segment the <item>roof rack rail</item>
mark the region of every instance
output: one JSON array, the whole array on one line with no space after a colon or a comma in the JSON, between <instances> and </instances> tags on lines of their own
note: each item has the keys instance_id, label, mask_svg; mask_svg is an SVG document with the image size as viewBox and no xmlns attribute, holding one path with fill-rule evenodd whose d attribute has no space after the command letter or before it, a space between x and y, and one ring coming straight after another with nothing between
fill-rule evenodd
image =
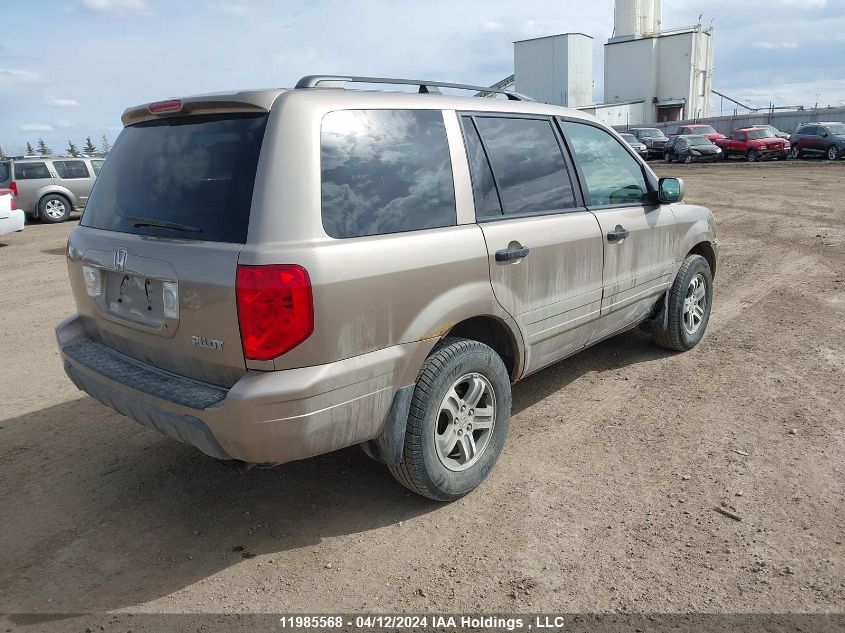
<instances>
[{"instance_id":1,"label":"roof rack rail","mask_svg":"<svg viewBox=\"0 0 845 633\"><path fill-rule=\"evenodd\" d=\"M418 92L422 94L442 94L439 88L448 88L478 92L504 94L509 100L520 101L533 101L533 99L515 92L495 89L488 87L434 81L376 77L352 76L310 75L302 78L296 84L296 89L321 87L330 88L345 88L347 83L366 83L377 84L410 85L418 86Z\"/></svg>"}]
</instances>

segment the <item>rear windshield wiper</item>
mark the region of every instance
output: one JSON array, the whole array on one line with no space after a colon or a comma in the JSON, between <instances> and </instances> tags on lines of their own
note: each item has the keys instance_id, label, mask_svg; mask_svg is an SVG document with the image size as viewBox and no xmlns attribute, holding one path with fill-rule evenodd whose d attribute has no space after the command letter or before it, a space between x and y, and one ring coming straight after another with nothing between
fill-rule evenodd
<instances>
[{"instance_id":1,"label":"rear windshield wiper","mask_svg":"<svg viewBox=\"0 0 845 633\"><path fill-rule=\"evenodd\" d=\"M151 218L137 217L133 216L128 218L129 222L135 227L151 227L162 228L180 231L202 233L202 229L187 225L159 220Z\"/></svg>"}]
</instances>

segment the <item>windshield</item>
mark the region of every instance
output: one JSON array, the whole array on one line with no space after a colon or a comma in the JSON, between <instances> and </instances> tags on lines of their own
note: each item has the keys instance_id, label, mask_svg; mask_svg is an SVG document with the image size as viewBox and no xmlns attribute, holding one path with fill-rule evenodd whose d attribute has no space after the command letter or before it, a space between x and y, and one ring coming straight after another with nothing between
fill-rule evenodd
<instances>
[{"instance_id":1,"label":"windshield","mask_svg":"<svg viewBox=\"0 0 845 633\"><path fill-rule=\"evenodd\" d=\"M711 141L705 137L700 135L689 135L684 137L691 146L712 145Z\"/></svg>"},{"instance_id":2,"label":"windshield","mask_svg":"<svg viewBox=\"0 0 845 633\"><path fill-rule=\"evenodd\" d=\"M845 124L839 123L834 124L826 126L829 132L834 135L845 135Z\"/></svg>"},{"instance_id":3,"label":"windshield","mask_svg":"<svg viewBox=\"0 0 845 633\"><path fill-rule=\"evenodd\" d=\"M101 170L81 220L81 226L151 236L238 243L245 243L258 159L267 120L267 114L226 114L164 118L127 127L120 134Z\"/></svg>"},{"instance_id":4,"label":"windshield","mask_svg":"<svg viewBox=\"0 0 845 633\"><path fill-rule=\"evenodd\" d=\"M770 138L774 135L768 130L764 129L756 129L748 131L747 136L748 140L754 140L766 138Z\"/></svg>"},{"instance_id":5,"label":"windshield","mask_svg":"<svg viewBox=\"0 0 845 633\"><path fill-rule=\"evenodd\" d=\"M657 129L643 129L638 132L639 138L651 138L653 137L662 138L665 136L661 130Z\"/></svg>"},{"instance_id":6,"label":"windshield","mask_svg":"<svg viewBox=\"0 0 845 633\"><path fill-rule=\"evenodd\" d=\"M638 140L634 135L626 133L624 133L620 135L626 142L631 143L638 143Z\"/></svg>"}]
</instances>

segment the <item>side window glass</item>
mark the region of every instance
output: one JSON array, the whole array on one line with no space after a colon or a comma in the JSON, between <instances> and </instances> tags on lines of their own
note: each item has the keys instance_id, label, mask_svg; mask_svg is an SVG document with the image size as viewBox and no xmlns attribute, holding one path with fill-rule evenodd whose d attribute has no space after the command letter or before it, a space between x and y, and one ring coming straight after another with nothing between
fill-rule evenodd
<instances>
[{"instance_id":1,"label":"side window glass","mask_svg":"<svg viewBox=\"0 0 845 633\"><path fill-rule=\"evenodd\" d=\"M464 133L465 143L471 175L475 203L476 219L502 216L502 210L492 173L487 157L471 117L462 117L462 125Z\"/></svg>"},{"instance_id":2,"label":"side window glass","mask_svg":"<svg viewBox=\"0 0 845 633\"><path fill-rule=\"evenodd\" d=\"M535 214L576 207L576 203L570 177L550 119L501 118L484 116L474 118L492 168L503 206L505 215Z\"/></svg>"},{"instance_id":3,"label":"side window glass","mask_svg":"<svg viewBox=\"0 0 845 633\"><path fill-rule=\"evenodd\" d=\"M84 161L73 160L71 161L53 161L53 165L58 176L63 179L78 179L89 178L90 175Z\"/></svg>"},{"instance_id":4,"label":"side window glass","mask_svg":"<svg viewBox=\"0 0 845 633\"><path fill-rule=\"evenodd\" d=\"M94 177L98 176L105 160L91 160L91 166L94 172Z\"/></svg>"},{"instance_id":5,"label":"side window glass","mask_svg":"<svg viewBox=\"0 0 845 633\"><path fill-rule=\"evenodd\" d=\"M571 144L575 159L581 169L590 200L590 204L597 206L631 204L641 204L647 200L648 189L643 172L638 162L607 132L600 128L586 124L562 121L562 125Z\"/></svg>"},{"instance_id":6,"label":"side window glass","mask_svg":"<svg viewBox=\"0 0 845 633\"><path fill-rule=\"evenodd\" d=\"M744 141L746 140L746 134L744 133L740 133L739 135L739 139L737 140Z\"/></svg>"},{"instance_id":7,"label":"side window glass","mask_svg":"<svg viewBox=\"0 0 845 633\"><path fill-rule=\"evenodd\" d=\"M37 162L33 163L15 163L14 167L15 177L16 180L38 179L47 179L51 178L50 172L44 162Z\"/></svg>"},{"instance_id":8,"label":"side window glass","mask_svg":"<svg viewBox=\"0 0 845 633\"><path fill-rule=\"evenodd\" d=\"M453 174L442 111L437 110L347 110L330 112L324 117L321 132L321 192L323 225L329 236L343 238L400 232L456 225L456 211Z\"/></svg>"}]
</instances>

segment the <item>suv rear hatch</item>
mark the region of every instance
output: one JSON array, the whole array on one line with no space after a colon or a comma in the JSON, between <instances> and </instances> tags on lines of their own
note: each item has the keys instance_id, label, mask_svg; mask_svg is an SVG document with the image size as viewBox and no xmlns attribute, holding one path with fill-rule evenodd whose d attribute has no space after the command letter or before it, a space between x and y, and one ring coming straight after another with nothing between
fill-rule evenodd
<instances>
[{"instance_id":1,"label":"suv rear hatch","mask_svg":"<svg viewBox=\"0 0 845 633\"><path fill-rule=\"evenodd\" d=\"M253 107L249 111L152 117L125 128L115 143L97 179L78 229L72 231L68 248L70 275L77 307L88 336L122 353L178 375L229 387L246 371L240 339L235 291L238 256L246 238L256 171L268 114Z\"/></svg>"}]
</instances>

